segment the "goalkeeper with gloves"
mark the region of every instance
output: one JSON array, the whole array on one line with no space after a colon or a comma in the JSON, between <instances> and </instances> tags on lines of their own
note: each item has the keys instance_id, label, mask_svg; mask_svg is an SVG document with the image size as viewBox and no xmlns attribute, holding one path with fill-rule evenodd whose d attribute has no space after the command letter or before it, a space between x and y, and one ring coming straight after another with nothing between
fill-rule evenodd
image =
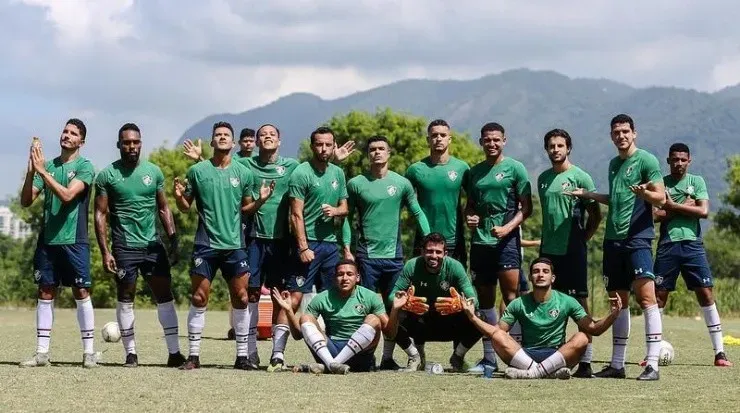
<instances>
[{"instance_id":1,"label":"goalkeeper with gloves","mask_svg":"<svg viewBox=\"0 0 740 413\"><path fill-rule=\"evenodd\" d=\"M463 312L463 301L467 299L477 308L477 296L462 264L458 261L446 255L445 240L440 233L431 233L424 238L422 245L422 256L413 258L406 263L400 276L390 294L388 301L393 303L393 308L389 317L387 332L409 355L406 371L422 370L425 365L424 344L428 341L453 341L457 344L449 361L454 371L464 371L464 357L468 350L481 338L481 334ZM415 346L417 351L406 351Z\"/></svg>"}]
</instances>

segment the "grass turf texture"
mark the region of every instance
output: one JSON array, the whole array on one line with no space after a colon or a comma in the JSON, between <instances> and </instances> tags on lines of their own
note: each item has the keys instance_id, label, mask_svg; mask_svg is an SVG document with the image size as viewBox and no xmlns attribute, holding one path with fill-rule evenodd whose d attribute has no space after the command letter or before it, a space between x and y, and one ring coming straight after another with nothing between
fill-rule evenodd
<instances>
[{"instance_id":1,"label":"grass turf texture","mask_svg":"<svg viewBox=\"0 0 740 413\"><path fill-rule=\"evenodd\" d=\"M642 371L636 364L644 354L643 316L633 316L631 339L628 353L627 380L588 379L520 381L505 380L498 375L492 380L464 374L431 375L421 371L412 374L390 372L358 373L342 376L236 371L232 369L236 344L224 339L228 325L227 312L207 312L201 352L202 369L188 372L162 367L166 361L166 348L155 310L136 311L136 339L140 368L124 369L122 343L103 343L99 330L106 322L115 320L114 310L96 310L96 349L103 352L103 366L95 370L81 369L81 345L74 310L56 310L51 345L52 367L22 369L16 366L18 362L31 356L35 348L35 311L28 309L0 311L0 379L2 411L54 411L117 410L157 412L162 411L463 411L628 411L632 412L689 411L736 411L740 405L740 367L718 368L712 366L713 354L703 319L664 317L664 337L674 345L676 356L673 365L661 368L661 381L642 384L633 379ZM288 364L312 361L304 343L290 339L286 355ZM451 343L428 343L427 358L448 367ZM594 360L608 360L611 350L611 332L595 340ZM187 357L186 311L179 311L180 343ZM724 333L740 337L740 319L723 320ZM270 358L271 341L260 341L259 348L263 369ZM467 362L475 363L482 351L479 343L467 356ZM740 361L738 347L727 346L726 351L731 361ZM396 361L405 365L406 355L397 348ZM594 362L594 371L600 369L602 363Z\"/></svg>"}]
</instances>

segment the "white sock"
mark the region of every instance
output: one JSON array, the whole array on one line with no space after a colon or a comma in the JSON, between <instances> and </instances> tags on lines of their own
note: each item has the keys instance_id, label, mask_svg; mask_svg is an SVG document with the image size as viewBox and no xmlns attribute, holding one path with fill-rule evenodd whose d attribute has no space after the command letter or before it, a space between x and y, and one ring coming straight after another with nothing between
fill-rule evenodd
<instances>
[{"instance_id":1,"label":"white sock","mask_svg":"<svg viewBox=\"0 0 740 413\"><path fill-rule=\"evenodd\" d=\"M469 348L460 343L459 342L454 351L455 354L460 357L464 357L467 353L469 350Z\"/></svg>"},{"instance_id":2,"label":"white sock","mask_svg":"<svg viewBox=\"0 0 740 413\"><path fill-rule=\"evenodd\" d=\"M593 356L593 348L592 343L588 343L588 344L585 351L580 360L581 363L591 363Z\"/></svg>"},{"instance_id":3,"label":"white sock","mask_svg":"<svg viewBox=\"0 0 740 413\"><path fill-rule=\"evenodd\" d=\"M202 331L204 330L206 307L196 307L191 304L188 316L188 328L189 350L189 356L199 356L200 352Z\"/></svg>"},{"instance_id":4,"label":"white sock","mask_svg":"<svg viewBox=\"0 0 740 413\"><path fill-rule=\"evenodd\" d=\"M53 323L53 312L54 300L45 300L39 299L37 302L36 316L37 332L37 353L48 353L50 345L51 331Z\"/></svg>"},{"instance_id":5,"label":"white sock","mask_svg":"<svg viewBox=\"0 0 740 413\"><path fill-rule=\"evenodd\" d=\"M289 334L290 330L288 325L282 324L277 324L272 327L273 343L273 347L271 359L277 359L284 360L284 352L286 347Z\"/></svg>"},{"instance_id":6,"label":"white sock","mask_svg":"<svg viewBox=\"0 0 740 413\"><path fill-rule=\"evenodd\" d=\"M410 357L415 357L419 355L419 352L416 346L413 342L406 348L402 350ZM393 342L394 344L395 346L395 342Z\"/></svg>"},{"instance_id":7,"label":"white sock","mask_svg":"<svg viewBox=\"0 0 740 413\"><path fill-rule=\"evenodd\" d=\"M706 307L701 307L706 325L707 326L715 354L724 351L723 336L721 323L719 314L716 307L716 303Z\"/></svg>"},{"instance_id":8,"label":"white sock","mask_svg":"<svg viewBox=\"0 0 740 413\"><path fill-rule=\"evenodd\" d=\"M619 369L624 368L627 345L630 333L630 316L629 309L622 309L612 326L613 349L612 352L611 367Z\"/></svg>"},{"instance_id":9,"label":"white sock","mask_svg":"<svg viewBox=\"0 0 740 413\"><path fill-rule=\"evenodd\" d=\"M561 368L566 367L566 362L562 354L558 350L555 353L540 363L536 367L537 377L546 377Z\"/></svg>"},{"instance_id":10,"label":"white sock","mask_svg":"<svg viewBox=\"0 0 740 413\"><path fill-rule=\"evenodd\" d=\"M517 320L511 327L509 333L512 338L519 344L521 345L522 341L522 330L521 325Z\"/></svg>"},{"instance_id":11,"label":"white sock","mask_svg":"<svg viewBox=\"0 0 740 413\"><path fill-rule=\"evenodd\" d=\"M352 335L345 346L341 350L339 354L335 357L334 361L338 363L345 363L355 355L366 349L371 344L375 337L377 331L373 327L367 324L362 324L358 330Z\"/></svg>"},{"instance_id":12,"label":"white sock","mask_svg":"<svg viewBox=\"0 0 740 413\"><path fill-rule=\"evenodd\" d=\"M94 309L89 295L87 298L80 300L75 300L77 305L77 317L80 330L83 347L83 354L94 354L94 330L95 326L94 321Z\"/></svg>"},{"instance_id":13,"label":"white sock","mask_svg":"<svg viewBox=\"0 0 740 413\"><path fill-rule=\"evenodd\" d=\"M527 370L536 366L536 364L532 358L522 349L519 349L514 355L509 364L512 367L523 370Z\"/></svg>"},{"instance_id":14,"label":"white sock","mask_svg":"<svg viewBox=\"0 0 740 413\"><path fill-rule=\"evenodd\" d=\"M662 340L662 321L657 304L655 304L644 309L646 343L647 355L646 360L648 365L653 367L653 369L658 370L658 361L660 350L660 344Z\"/></svg>"},{"instance_id":15,"label":"white sock","mask_svg":"<svg viewBox=\"0 0 740 413\"><path fill-rule=\"evenodd\" d=\"M319 331L318 327L312 323L308 322L301 324L301 329L304 340L309 347L321 360L328 367L334 360L326 345L326 339L323 334Z\"/></svg>"},{"instance_id":16,"label":"white sock","mask_svg":"<svg viewBox=\"0 0 740 413\"><path fill-rule=\"evenodd\" d=\"M232 309L231 312L233 316L235 334L236 344L236 353L237 357L244 357L248 356L248 352L247 339L249 327L248 323L249 321L248 309Z\"/></svg>"},{"instance_id":17,"label":"white sock","mask_svg":"<svg viewBox=\"0 0 740 413\"><path fill-rule=\"evenodd\" d=\"M247 337L247 345L249 358L252 360L256 360L258 352L257 347L257 328L259 317L259 310L257 301L254 303L250 302L247 307L248 311L249 319L249 327Z\"/></svg>"},{"instance_id":18,"label":"white sock","mask_svg":"<svg viewBox=\"0 0 740 413\"><path fill-rule=\"evenodd\" d=\"M134 302L122 302L118 301L116 308L116 315L121 335L121 338L125 354L136 354L134 325L135 321L134 310Z\"/></svg>"},{"instance_id":19,"label":"white sock","mask_svg":"<svg viewBox=\"0 0 740 413\"><path fill-rule=\"evenodd\" d=\"M392 360L393 358L394 350L396 345L395 341L388 338L384 335L383 338L383 347L381 360ZM416 349L413 344L409 347L414 347L414 351Z\"/></svg>"},{"instance_id":20,"label":"white sock","mask_svg":"<svg viewBox=\"0 0 740 413\"><path fill-rule=\"evenodd\" d=\"M163 303L159 303L157 306L158 318L162 327L169 355L180 352L180 348L178 334L179 334L178 321L174 300Z\"/></svg>"},{"instance_id":21,"label":"white sock","mask_svg":"<svg viewBox=\"0 0 740 413\"><path fill-rule=\"evenodd\" d=\"M482 339L483 349L483 353L484 359L496 365L496 356L491 340L485 334ZM497 325L497 314L495 308L490 308L486 309L481 309L480 312L485 318L484 320L487 324L492 325Z\"/></svg>"}]
</instances>

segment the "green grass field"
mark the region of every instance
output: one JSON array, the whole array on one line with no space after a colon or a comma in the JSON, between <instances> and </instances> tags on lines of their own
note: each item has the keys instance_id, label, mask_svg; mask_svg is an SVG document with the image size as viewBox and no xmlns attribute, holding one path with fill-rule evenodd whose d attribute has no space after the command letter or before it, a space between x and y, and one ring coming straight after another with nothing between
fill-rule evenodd
<instances>
[{"instance_id":1,"label":"green grass field","mask_svg":"<svg viewBox=\"0 0 740 413\"><path fill-rule=\"evenodd\" d=\"M687 318L664 318L664 336L676 349L675 364L661 369L661 381L642 384L634 380L641 370L636 364L644 354L642 317L634 317L628 359L627 380L572 379L568 380L510 381L499 377L488 379L462 374L431 375L426 373L355 373L344 376L234 371L231 367L235 353L234 342L223 340L227 327L227 312L207 312L201 358L204 367L197 371L186 372L162 367L166 359L166 349L155 311L137 310L136 330L140 367L135 369L122 368L123 352L121 343L104 343L96 333L96 348L103 352L103 366L93 371L80 368L81 348L74 310L57 310L52 339L52 368L19 369L17 363L35 351L35 313L32 309L0 310L0 389L0 411L83 411L87 410L168 411L339 411L347 412L382 411L598 411L662 412L683 411L740 411L740 367L719 369L712 366L713 355L703 321ZM427 347L428 360L448 365L450 345L446 343L430 343ZM290 364L311 360L305 344L290 340L286 357ZM610 356L610 332L595 341L595 369ZM740 319L723 320L725 334L740 336ZM115 320L114 310L96 310L96 326ZM180 312L180 341L186 355L187 343L184 332L187 312ZM260 342L260 355L264 365L268 361L271 342ZM468 356L468 362L475 362L482 352L479 344ZM740 352L737 347L726 347L728 355L735 362ZM397 348L396 360L405 362L405 355Z\"/></svg>"}]
</instances>

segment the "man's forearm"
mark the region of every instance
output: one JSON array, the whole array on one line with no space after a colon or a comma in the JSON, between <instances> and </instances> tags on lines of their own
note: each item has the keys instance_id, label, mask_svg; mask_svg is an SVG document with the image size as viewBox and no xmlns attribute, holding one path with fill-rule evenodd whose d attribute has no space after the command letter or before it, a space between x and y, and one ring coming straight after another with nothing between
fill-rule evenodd
<instances>
[{"instance_id":1,"label":"man's forearm","mask_svg":"<svg viewBox=\"0 0 740 413\"><path fill-rule=\"evenodd\" d=\"M107 244L107 214L102 212L96 211L95 214L95 231L98 245L100 250L103 255L106 255L110 253Z\"/></svg>"},{"instance_id":2,"label":"man's forearm","mask_svg":"<svg viewBox=\"0 0 740 413\"><path fill-rule=\"evenodd\" d=\"M305 228L304 219L302 212L297 211L293 213L292 212L290 217L298 249L300 253L309 248L306 236Z\"/></svg>"},{"instance_id":3,"label":"man's forearm","mask_svg":"<svg viewBox=\"0 0 740 413\"><path fill-rule=\"evenodd\" d=\"M592 321L592 322L586 332L594 336L598 336L602 334L611 327L614 322L618 316L620 312L611 312L608 316L597 321Z\"/></svg>"},{"instance_id":4,"label":"man's forearm","mask_svg":"<svg viewBox=\"0 0 740 413\"><path fill-rule=\"evenodd\" d=\"M608 205L609 205L609 202L610 198L608 194L603 194L595 192L584 192L584 193L583 197L586 199L590 199L595 201L601 204Z\"/></svg>"},{"instance_id":5,"label":"man's forearm","mask_svg":"<svg viewBox=\"0 0 740 413\"><path fill-rule=\"evenodd\" d=\"M22 207L27 207L31 205L34 201L33 196L33 189L34 189L33 185L34 171L29 171L26 175L22 189L20 203Z\"/></svg>"},{"instance_id":6,"label":"man's forearm","mask_svg":"<svg viewBox=\"0 0 740 413\"><path fill-rule=\"evenodd\" d=\"M647 189L640 195L636 195L640 198L644 200L654 206L660 208L662 208L665 203L665 191L660 192Z\"/></svg>"},{"instance_id":7,"label":"man's forearm","mask_svg":"<svg viewBox=\"0 0 740 413\"><path fill-rule=\"evenodd\" d=\"M399 324L400 310L392 307L386 327L382 332L390 339L394 339L397 334Z\"/></svg>"},{"instance_id":8,"label":"man's forearm","mask_svg":"<svg viewBox=\"0 0 740 413\"><path fill-rule=\"evenodd\" d=\"M704 206L698 205L688 205L673 203L667 204L663 208L667 211L689 217L694 218L704 219L708 217L708 208Z\"/></svg>"}]
</instances>

